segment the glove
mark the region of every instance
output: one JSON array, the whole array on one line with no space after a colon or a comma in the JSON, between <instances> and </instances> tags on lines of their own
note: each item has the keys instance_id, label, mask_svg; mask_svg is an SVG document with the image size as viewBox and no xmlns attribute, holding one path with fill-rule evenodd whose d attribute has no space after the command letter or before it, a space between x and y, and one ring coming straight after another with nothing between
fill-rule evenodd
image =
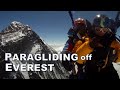
<instances>
[{"instance_id":1,"label":"glove","mask_svg":"<svg viewBox=\"0 0 120 90\"><path fill-rule=\"evenodd\" d=\"M89 44L91 48L102 47L102 45L100 43L100 39L96 37L92 38L92 39Z\"/></svg>"}]
</instances>

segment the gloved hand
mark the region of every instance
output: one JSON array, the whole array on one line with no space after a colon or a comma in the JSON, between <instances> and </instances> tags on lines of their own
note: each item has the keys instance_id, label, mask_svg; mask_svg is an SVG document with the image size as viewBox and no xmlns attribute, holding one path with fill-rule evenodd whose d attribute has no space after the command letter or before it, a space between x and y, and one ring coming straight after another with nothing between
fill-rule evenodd
<instances>
[{"instance_id":1,"label":"gloved hand","mask_svg":"<svg viewBox=\"0 0 120 90\"><path fill-rule=\"evenodd\" d=\"M100 44L100 39L96 37L93 37L89 44L91 48L100 47L102 47L102 44Z\"/></svg>"}]
</instances>

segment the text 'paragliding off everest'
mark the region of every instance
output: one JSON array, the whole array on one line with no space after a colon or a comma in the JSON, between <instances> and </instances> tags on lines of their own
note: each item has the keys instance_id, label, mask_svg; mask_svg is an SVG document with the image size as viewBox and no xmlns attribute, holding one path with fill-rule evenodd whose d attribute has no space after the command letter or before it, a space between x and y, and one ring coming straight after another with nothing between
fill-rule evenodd
<instances>
[{"instance_id":1,"label":"text 'paragliding off everest'","mask_svg":"<svg viewBox=\"0 0 120 90\"><path fill-rule=\"evenodd\" d=\"M75 61L79 60L78 59L78 58L77 54L33 54L35 55L31 54L22 54L24 53L20 54L17 54L5 53L5 61L9 61L9 62L5 64L5 71L14 71L12 70L16 71L20 70L21 71L45 71L50 70L48 71L53 71L53 68L56 66L52 63L50 62L53 61L51 62L55 61L59 61L57 60L64 61L72 61L70 60ZM83 56L82 55L81 60L89 60L87 59L91 60L92 55L90 54L91 55L87 54L89 55ZM32 63L32 61L36 61L38 63L34 64ZM25 63L22 63L23 60ZM42 64L38 64L40 63L42 62Z\"/></svg>"}]
</instances>

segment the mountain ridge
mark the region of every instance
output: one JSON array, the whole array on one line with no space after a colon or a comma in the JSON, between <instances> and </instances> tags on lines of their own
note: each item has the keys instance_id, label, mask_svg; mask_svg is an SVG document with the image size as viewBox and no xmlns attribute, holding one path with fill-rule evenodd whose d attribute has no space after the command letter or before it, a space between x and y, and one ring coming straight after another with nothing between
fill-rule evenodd
<instances>
[{"instance_id":1,"label":"mountain ridge","mask_svg":"<svg viewBox=\"0 0 120 90\"><path fill-rule=\"evenodd\" d=\"M27 55L31 53L32 54L40 54L40 53L48 55L47 54L57 53L57 51L56 51L52 48L46 43L33 31L29 25L22 24L21 22L14 21L12 22L11 22L9 26L2 30L0 34L0 56L1 54L0 61L1 59L2 63L0 63L2 69L0 71L0 78L15 79L19 79L17 78L24 79L67 79L69 74L64 68L59 60L55 62L51 61L49 62L45 62L27 61L18 61L10 62L16 65L19 63L20 64L22 64L27 63L27 64L31 63L35 64L39 63L41 64L45 63L46 64L51 63L55 64L55 68L51 71L41 72L43 71L37 72L20 72L22 71L16 72L8 72L4 71L5 66L4 66L6 62L4 59L4 57L5 53L9 52L13 54L15 53L19 54L21 53L25 53ZM47 57L48 59L48 56Z\"/></svg>"}]
</instances>

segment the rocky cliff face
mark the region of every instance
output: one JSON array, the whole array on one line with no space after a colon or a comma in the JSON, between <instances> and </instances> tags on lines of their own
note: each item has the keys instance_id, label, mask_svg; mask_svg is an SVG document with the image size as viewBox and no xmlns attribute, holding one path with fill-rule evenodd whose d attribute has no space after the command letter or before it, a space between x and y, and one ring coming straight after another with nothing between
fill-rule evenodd
<instances>
[{"instance_id":1,"label":"rocky cliff face","mask_svg":"<svg viewBox=\"0 0 120 90\"><path fill-rule=\"evenodd\" d=\"M43 41L28 25L25 25L19 22L15 21L14 21L7 27L3 30L1 31L0 36L0 78L3 79L67 79L69 74L68 73L64 68L59 60L57 61L25 61L12 61L9 63L12 63L16 65L17 63L21 64L28 63L26 64L33 63L31 64L41 63L39 64L46 63L53 63L55 65L55 69L54 67L53 71L47 71L43 72L41 71L37 72L33 71L25 72L18 71L16 72L14 71L10 72L6 72L5 69L5 63L9 62L4 60L5 58L5 53L8 52L13 54L15 53L17 54L24 53L28 55L29 54L43 54L41 53L48 54L57 53L57 52Z\"/></svg>"}]
</instances>

